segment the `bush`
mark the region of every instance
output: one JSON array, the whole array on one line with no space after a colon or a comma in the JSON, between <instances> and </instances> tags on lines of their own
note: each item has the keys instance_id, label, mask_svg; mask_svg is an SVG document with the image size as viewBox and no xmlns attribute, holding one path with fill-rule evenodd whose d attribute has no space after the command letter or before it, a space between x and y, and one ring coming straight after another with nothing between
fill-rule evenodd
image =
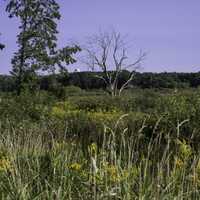
<instances>
[{"instance_id":1,"label":"bush","mask_svg":"<svg viewBox=\"0 0 200 200\"><path fill-rule=\"evenodd\" d=\"M84 91L80 88L76 86L75 86L71 85L73 86L62 87L60 97L62 98L66 98L70 96L80 96L84 94Z\"/></svg>"},{"instance_id":2,"label":"bush","mask_svg":"<svg viewBox=\"0 0 200 200\"><path fill-rule=\"evenodd\" d=\"M47 115L50 106L54 100L54 99L45 92L37 93L33 94L25 92L26 93L23 93L19 96L5 97L2 98L0 104L0 118L4 120L8 119L12 121L18 121L29 120L34 122L44 118L44 116Z\"/></svg>"}]
</instances>

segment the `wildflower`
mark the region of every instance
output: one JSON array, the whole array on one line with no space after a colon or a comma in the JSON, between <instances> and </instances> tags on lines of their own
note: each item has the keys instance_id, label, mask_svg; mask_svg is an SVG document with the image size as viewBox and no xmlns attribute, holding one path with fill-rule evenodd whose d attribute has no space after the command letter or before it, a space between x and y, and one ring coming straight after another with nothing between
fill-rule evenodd
<instances>
[{"instance_id":1,"label":"wildflower","mask_svg":"<svg viewBox=\"0 0 200 200\"><path fill-rule=\"evenodd\" d=\"M84 170L82 170L81 173L81 177L84 178L88 178L88 173Z\"/></svg>"},{"instance_id":2,"label":"wildflower","mask_svg":"<svg viewBox=\"0 0 200 200\"><path fill-rule=\"evenodd\" d=\"M10 162L6 157L5 159L4 157L0 159L0 173L2 171L6 171L11 170L12 167Z\"/></svg>"},{"instance_id":3,"label":"wildflower","mask_svg":"<svg viewBox=\"0 0 200 200\"><path fill-rule=\"evenodd\" d=\"M95 156L97 153L97 147L96 143L92 143L88 148L88 150L91 156Z\"/></svg>"},{"instance_id":4,"label":"wildflower","mask_svg":"<svg viewBox=\"0 0 200 200\"><path fill-rule=\"evenodd\" d=\"M54 117L61 118L65 117L66 113L62 108L55 106L52 108L52 113L50 114Z\"/></svg>"},{"instance_id":5,"label":"wildflower","mask_svg":"<svg viewBox=\"0 0 200 200\"><path fill-rule=\"evenodd\" d=\"M82 167L82 165L78 163L74 163L70 165L69 168L70 169L76 171L80 171Z\"/></svg>"},{"instance_id":6,"label":"wildflower","mask_svg":"<svg viewBox=\"0 0 200 200\"><path fill-rule=\"evenodd\" d=\"M182 159L176 157L175 160L175 166L179 168L182 168L184 164L184 161L183 163Z\"/></svg>"},{"instance_id":7,"label":"wildflower","mask_svg":"<svg viewBox=\"0 0 200 200\"><path fill-rule=\"evenodd\" d=\"M90 147L92 149L90 150L96 152L97 150L97 145L94 143L92 143Z\"/></svg>"},{"instance_id":8,"label":"wildflower","mask_svg":"<svg viewBox=\"0 0 200 200\"><path fill-rule=\"evenodd\" d=\"M105 169L107 173L108 174L111 181L115 183L122 181L121 180L121 178L116 167L117 166L111 165L108 166L107 165Z\"/></svg>"},{"instance_id":9,"label":"wildflower","mask_svg":"<svg viewBox=\"0 0 200 200\"><path fill-rule=\"evenodd\" d=\"M129 171L127 170L123 170L122 175L122 179L127 179L129 176Z\"/></svg>"},{"instance_id":10,"label":"wildflower","mask_svg":"<svg viewBox=\"0 0 200 200\"><path fill-rule=\"evenodd\" d=\"M186 159L188 159L191 155L192 154L192 150L190 145L185 142L187 141L183 140L184 141L177 140L177 144L179 145L179 151L181 158Z\"/></svg>"}]
</instances>

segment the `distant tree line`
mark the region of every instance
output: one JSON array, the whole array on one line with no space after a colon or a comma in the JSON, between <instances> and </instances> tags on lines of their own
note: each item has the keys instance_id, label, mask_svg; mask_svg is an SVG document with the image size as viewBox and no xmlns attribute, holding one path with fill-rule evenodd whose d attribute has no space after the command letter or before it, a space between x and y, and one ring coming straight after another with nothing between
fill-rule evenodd
<instances>
[{"instance_id":1,"label":"distant tree line","mask_svg":"<svg viewBox=\"0 0 200 200\"><path fill-rule=\"evenodd\" d=\"M108 32L104 32L91 36L86 45L73 44L69 46L65 43L63 48L58 48L57 43L57 39L58 33L57 24L61 18L60 7L57 0L6 0L7 4L6 9L9 18L14 18L19 20L19 32L17 36L16 41L18 47L11 60L12 69L9 76L0 75L0 91L5 92L15 92L18 96L23 91L28 90L32 93L39 90L58 91L67 86L73 85L86 90L97 89L103 89L109 94L113 96L119 96L123 90L130 87L151 88L177 88L196 87L200 85L200 73L142 73L134 72L138 70L146 54L141 52L136 56L128 55L129 43L121 34L114 31ZM68 73L68 65L76 62L74 55L80 51L85 52L85 66L90 68L91 72L80 72ZM5 44L0 43L0 50L6 48ZM38 75L43 71L50 75L42 76ZM58 70L60 74L55 74Z\"/></svg>"},{"instance_id":2,"label":"distant tree line","mask_svg":"<svg viewBox=\"0 0 200 200\"><path fill-rule=\"evenodd\" d=\"M177 88L187 88L192 87L194 88L200 86L200 72L196 73L166 73L168 72L160 73L142 73L136 72L132 81L129 87L150 88L158 88L156 89L166 88L170 89ZM75 72L73 73L63 73L39 76L38 80L38 84L41 90L52 91L50 90L55 90L59 89L63 87L71 86L71 85L79 87L86 90L99 89L105 89L106 85L104 81L95 77L98 75L102 75L102 72ZM16 86L15 81L13 76L7 75L0 75L0 92L12 92L16 90ZM127 81L131 73L127 71L123 71L120 75L118 85L121 86Z\"/></svg>"},{"instance_id":3,"label":"distant tree line","mask_svg":"<svg viewBox=\"0 0 200 200\"><path fill-rule=\"evenodd\" d=\"M148 73L150 72L143 73L135 72L134 78L133 79L130 85L130 87L148 88L167 88L171 89L176 88L181 88L196 87L200 86L200 72L196 73L166 73L168 72L160 73ZM40 77L40 88L46 90L53 84L55 84L62 86L68 86L73 85L87 90L96 89L105 89L106 85L104 81L96 78L96 75L102 75L102 72L73 72L75 73L70 73L65 76L63 76L60 74L54 75L56 77L54 81L53 75ZM130 72L128 71L123 71L120 76L118 82L119 88L127 81L130 76ZM55 82L53 83L56 79L56 83Z\"/></svg>"}]
</instances>

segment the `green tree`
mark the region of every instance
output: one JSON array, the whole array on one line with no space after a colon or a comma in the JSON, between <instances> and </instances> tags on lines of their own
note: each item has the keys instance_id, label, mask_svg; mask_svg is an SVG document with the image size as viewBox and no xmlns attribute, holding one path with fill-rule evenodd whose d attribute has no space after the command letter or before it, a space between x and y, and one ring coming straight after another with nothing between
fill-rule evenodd
<instances>
[{"instance_id":1,"label":"green tree","mask_svg":"<svg viewBox=\"0 0 200 200\"><path fill-rule=\"evenodd\" d=\"M34 81L37 76L38 71L42 70L54 72L56 67L65 68L67 64L73 63L76 61L71 55L75 53L81 49L77 46L69 47L68 46L61 49L57 49L57 22L61 16L59 11L59 7L58 3L54 0L10 0L5 10L9 13L9 17L15 17L20 19L20 27L19 25L20 32L17 38L18 50L15 54L12 60L12 64L13 68L11 73L16 77L17 93L20 94L23 87L26 83L30 87Z\"/></svg>"}]
</instances>

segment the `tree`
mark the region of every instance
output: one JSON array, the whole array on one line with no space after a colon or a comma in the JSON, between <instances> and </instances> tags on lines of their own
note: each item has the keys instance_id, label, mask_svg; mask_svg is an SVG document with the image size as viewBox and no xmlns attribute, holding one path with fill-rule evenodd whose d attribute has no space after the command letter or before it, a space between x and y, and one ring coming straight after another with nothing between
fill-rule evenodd
<instances>
[{"instance_id":1,"label":"tree","mask_svg":"<svg viewBox=\"0 0 200 200\"><path fill-rule=\"evenodd\" d=\"M17 92L19 95L23 87L24 83L31 85L36 76L38 71L43 70L51 71L55 71L56 67L65 68L65 66L76 61L71 55L75 53L81 49L77 46L71 47L66 47L62 49L57 49L57 22L61 16L59 10L59 6L55 0L9 0L6 10L9 14L9 17L15 17L20 19L20 27L19 25L20 32L17 37L18 51L16 52L12 61L13 68L11 73L16 77L17 88Z\"/></svg>"},{"instance_id":2,"label":"tree","mask_svg":"<svg viewBox=\"0 0 200 200\"><path fill-rule=\"evenodd\" d=\"M1 43L0 44L0 50L3 50L5 47L5 45ZM1 35L1 34L0 33L0 35Z\"/></svg>"},{"instance_id":3,"label":"tree","mask_svg":"<svg viewBox=\"0 0 200 200\"><path fill-rule=\"evenodd\" d=\"M98 78L102 79L105 83L107 87L107 91L113 96L121 95L122 91L129 86L134 77L135 71L140 67L141 61L145 58L145 53L140 52L139 56L132 62L128 61L129 60L127 54L128 49L126 44L125 39L121 34L114 31L106 33L100 33L89 38L86 45L83 49L85 50L86 54L86 59L84 59L85 64L86 64L93 70L103 71L103 75L95 76ZM120 75L125 70L130 72L130 74L126 81L120 86L118 85Z\"/></svg>"}]
</instances>

